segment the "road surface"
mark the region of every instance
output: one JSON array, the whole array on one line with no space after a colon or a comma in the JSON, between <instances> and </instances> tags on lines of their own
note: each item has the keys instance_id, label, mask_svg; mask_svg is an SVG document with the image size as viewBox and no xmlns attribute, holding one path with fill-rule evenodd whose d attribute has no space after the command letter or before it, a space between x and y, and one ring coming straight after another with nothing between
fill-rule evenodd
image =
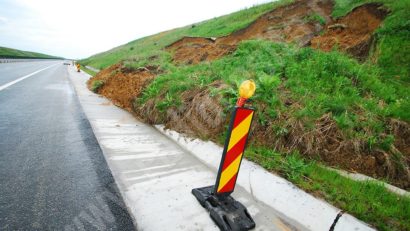
<instances>
[{"instance_id":1,"label":"road surface","mask_svg":"<svg viewBox=\"0 0 410 231\"><path fill-rule=\"evenodd\" d=\"M73 67L63 65L63 61L40 61L36 62L8 63L0 64L0 230L134 230L134 226L116 186L90 125L84 114L67 76L67 68Z\"/></svg>"}]
</instances>

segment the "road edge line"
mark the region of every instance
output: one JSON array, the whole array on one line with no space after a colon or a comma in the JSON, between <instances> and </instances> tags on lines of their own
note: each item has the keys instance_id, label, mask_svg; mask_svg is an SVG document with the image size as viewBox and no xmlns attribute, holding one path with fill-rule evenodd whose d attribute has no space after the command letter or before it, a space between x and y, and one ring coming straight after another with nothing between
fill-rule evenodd
<instances>
[{"instance_id":1,"label":"road edge line","mask_svg":"<svg viewBox=\"0 0 410 231\"><path fill-rule=\"evenodd\" d=\"M47 67L43 68L31 73L17 79L0 86L0 91L1 91L15 84L32 76L40 72L50 68L54 66L58 65L58 63L56 64L54 64Z\"/></svg>"},{"instance_id":2,"label":"road edge line","mask_svg":"<svg viewBox=\"0 0 410 231\"><path fill-rule=\"evenodd\" d=\"M131 202L129 198L126 193L126 190L121 182L116 179L119 178L118 173L113 170L112 162L108 161L108 156L105 149L101 146L101 138L96 135L96 131L95 124L91 120L89 116L84 109L83 103L76 85L71 77L72 77L72 73L67 68L67 78L74 91L80 106L87 120L91 127L93 133L102 152L105 161L110 171L110 172L114 179L114 182L118 190L123 201L127 211L130 216L136 230L139 230L139 226L137 220L137 218L133 212L132 208L130 206ZM79 74L84 74L87 78L91 78L91 75L83 71ZM99 95L91 91L89 92L96 95Z\"/></svg>"}]
</instances>

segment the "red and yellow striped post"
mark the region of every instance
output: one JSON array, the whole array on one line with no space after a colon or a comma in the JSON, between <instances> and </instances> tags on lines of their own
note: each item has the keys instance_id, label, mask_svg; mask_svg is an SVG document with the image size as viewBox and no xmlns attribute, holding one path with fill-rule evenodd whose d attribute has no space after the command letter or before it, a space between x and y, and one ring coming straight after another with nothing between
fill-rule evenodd
<instances>
[{"instance_id":1,"label":"red and yellow striped post","mask_svg":"<svg viewBox=\"0 0 410 231\"><path fill-rule=\"evenodd\" d=\"M212 218L221 230L248 230L254 228L255 224L244 206L232 198L230 194L234 191L241 163L247 142L254 113L254 109L250 108L244 106L247 100L254 94L256 87L254 81L248 80L242 83L239 90L240 96L232 113L228 133L226 139L215 185L206 187L193 189L192 192L201 204L204 207L209 211Z\"/></svg>"},{"instance_id":2,"label":"red and yellow striped post","mask_svg":"<svg viewBox=\"0 0 410 231\"><path fill-rule=\"evenodd\" d=\"M239 90L240 97L239 98L231 118L227 137L225 142L224 149L214 189L214 193L217 195L228 195L233 192L236 184L236 181L247 142L254 113L254 109L244 107L245 101L254 94L256 88L254 81L248 80L242 83Z\"/></svg>"},{"instance_id":3,"label":"red and yellow striped post","mask_svg":"<svg viewBox=\"0 0 410 231\"><path fill-rule=\"evenodd\" d=\"M240 107L236 107L233 112L225 145L221 161L215 186L215 194L219 195L224 194L224 195L229 194L233 192L235 187L236 181L240 167L248 137L251 124L254 113L254 110L250 108Z\"/></svg>"}]
</instances>

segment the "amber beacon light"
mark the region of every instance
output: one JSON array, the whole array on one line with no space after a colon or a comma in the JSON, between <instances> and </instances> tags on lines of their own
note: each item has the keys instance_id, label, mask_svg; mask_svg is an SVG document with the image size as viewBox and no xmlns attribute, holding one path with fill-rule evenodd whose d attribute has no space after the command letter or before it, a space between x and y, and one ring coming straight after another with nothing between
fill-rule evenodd
<instances>
[{"instance_id":1,"label":"amber beacon light","mask_svg":"<svg viewBox=\"0 0 410 231\"><path fill-rule=\"evenodd\" d=\"M231 115L230 123L219 168L215 185L193 189L192 192L202 206L208 210L211 217L221 230L228 231L243 231L255 228L255 223L245 207L230 195L234 190L240 167L248 139L250 129L254 113L254 109L249 107L245 107L245 103L255 92L256 86L253 80L246 80L239 86L239 97Z\"/></svg>"}]
</instances>

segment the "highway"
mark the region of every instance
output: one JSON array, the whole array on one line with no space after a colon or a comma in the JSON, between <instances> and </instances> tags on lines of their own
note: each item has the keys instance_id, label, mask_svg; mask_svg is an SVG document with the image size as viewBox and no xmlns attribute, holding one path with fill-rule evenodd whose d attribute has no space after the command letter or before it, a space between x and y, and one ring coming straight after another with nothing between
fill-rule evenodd
<instances>
[{"instance_id":1,"label":"highway","mask_svg":"<svg viewBox=\"0 0 410 231\"><path fill-rule=\"evenodd\" d=\"M0 230L135 230L132 219L129 215L89 123L84 114L73 89L69 81L67 69L74 67L65 65L61 61L40 61L34 62L0 63Z\"/></svg>"}]
</instances>

